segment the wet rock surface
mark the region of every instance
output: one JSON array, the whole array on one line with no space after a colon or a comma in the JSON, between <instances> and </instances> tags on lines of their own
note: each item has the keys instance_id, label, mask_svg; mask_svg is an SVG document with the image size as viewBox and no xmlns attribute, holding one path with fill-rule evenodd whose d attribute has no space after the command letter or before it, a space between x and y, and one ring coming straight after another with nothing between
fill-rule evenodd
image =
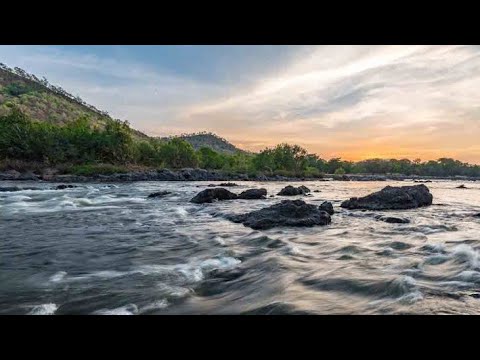
<instances>
[{"instance_id":1,"label":"wet rock surface","mask_svg":"<svg viewBox=\"0 0 480 360\"><path fill-rule=\"evenodd\" d=\"M222 188L214 188L210 189L206 189L197 194L193 199L192 197L191 202L199 204L206 203L211 203L216 200L217 201L230 200L237 199L238 196L234 193L233 193L226 189Z\"/></svg>"},{"instance_id":2,"label":"wet rock surface","mask_svg":"<svg viewBox=\"0 0 480 360\"><path fill-rule=\"evenodd\" d=\"M55 189L57 190L61 190L69 188L76 188L77 186L69 184L62 184L58 185Z\"/></svg>"},{"instance_id":3,"label":"wet rock surface","mask_svg":"<svg viewBox=\"0 0 480 360\"><path fill-rule=\"evenodd\" d=\"M341 207L349 209L385 210L392 210L409 209L427 206L432 204L433 197L429 190L424 184L419 185L398 187L388 186L379 191L363 197L354 197L341 203Z\"/></svg>"},{"instance_id":4,"label":"wet rock surface","mask_svg":"<svg viewBox=\"0 0 480 360\"><path fill-rule=\"evenodd\" d=\"M147 197L150 198L160 198L170 194L172 193L168 191L158 191L160 192L155 192L148 195Z\"/></svg>"},{"instance_id":5,"label":"wet rock surface","mask_svg":"<svg viewBox=\"0 0 480 360\"><path fill-rule=\"evenodd\" d=\"M396 223L403 224L410 223L410 220L405 218L392 217L388 216L378 215L380 216L376 216L376 219L388 223Z\"/></svg>"},{"instance_id":6,"label":"wet rock surface","mask_svg":"<svg viewBox=\"0 0 480 360\"><path fill-rule=\"evenodd\" d=\"M319 207L319 209L327 212L328 214L333 215L334 213L334 211L333 206L331 202L325 201Z\"/></svg>"},{"instance_id":7,"label":"wet rock surface","mask_svg":"<svg viewBox=\"0 0 480 360\"><path fill-rule=\"evenodd\" d=\"M268 229L280 226L303 227L309 227L317 225L326 225L331 223L331 217L326 211L320 210L318 206L308 204L301 200L283 200L282 202L263 209L240 215L233 215L228 217L231 221L243 224L254 229Z\"/></svg>"},{"instance_id":8,"label":"wet rock surface","mask_svg":"<svg viewBox=\"0 0 480 360\"><path fill-rule=\"evenodd\" d=\"M261 189L249 189L242 192L238 195L238 199L265 199L267 194L267 190L263 188L259 188Z\"/></svg>"},{"instance_id":9,"label":"wet rock surface","mask_svg":"<svg viewBox=\"0 0 480 360\"><path fill-rule=\"evenodd\" d=\"M310 193L310 189L309 189L305 186L302 185L298 187L294 187L290 185L288 185L280 191L277 195L284 196L307 195L306 194Z\"/></svg>"},{"instance_id":10,"label":"wet rock surface","mask_svg":"<svg viewBox=\"0 0 480 360\"><path fill-rule=\"evenodd\" d=\"M0 192L14 192L28 190L41 190L40 188L34 187L20 187L16 186L10 187L10 186L8 187L0 187Z\"/></svg>"},{"instance_id":11,"label":"wet rock surface","mask_svg":"<svg viewBox=\"0 0 480 360\"><path fill-rule=\"evenodd\" d=\"M217 185L215 184L209 184L208 187L234 187L238 186L238 184L229 182L225 183L221 183Z\"/></svg>"}]
</instances>

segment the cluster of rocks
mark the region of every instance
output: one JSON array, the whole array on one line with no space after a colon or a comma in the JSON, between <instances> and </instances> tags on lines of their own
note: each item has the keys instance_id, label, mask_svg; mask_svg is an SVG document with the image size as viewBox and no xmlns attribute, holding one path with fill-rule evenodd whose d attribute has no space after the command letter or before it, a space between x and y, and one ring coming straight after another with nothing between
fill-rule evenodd
<instances>
[{"instance_id":1,"label":"cluster of rocks","mask_svg":"<svg viewBox=\"0 0 480 360\"><path fill-rule=\"evenodd\" d=\"M238 173L228 173L216 170L211 170L187 168L174 171L167 169L136 171L132 171L125 173L119 173L106 175L96 174L90 176L68 175L60 175L56 169L45 168L39 173L28 171L21 173L15 170L11 170L0 172L0 180L40 180L54 182L87 182L91 181L102 182L122 182L145 181L257 181L304 181L308 180L323 181L335 180L340 181L384 181L388 180L403 181L408 180L416 182L432 182L425 179L429 177L421 177L417 175L388 174L384 175L376 174L371 174L325 175L321 177L290 177L279 175L253 175ZM475 181L479 178L462 176L455 176L453 177L430 177L430 178L450 180Z\"/></svg>"},{"instance_id":2,"label":"cluster of rocks","mask_svg":"<svg viewBox=\"0 0 480 360\"><path fill-rule=\"evenodd\" d=\"M124 182L147 181L244 181L292 181L319 180L315 178L299 178L276 175L272 176L260 175L253 176L248 174L234 173L226 173L221 171L189 168L174 171L166 169L139 171L133 171L125 173L118 173L106 175L96 174L89 176L59 174L55 171L51 169L46 169L40 174L36 174L32 172L21 173L14 170L0 172L0 180L27 180L69 183L77 182L88 182L92 181L99 182ZM226 183L230 185L221 185L224 186L235 186L230 183Z\"/></svg>"},{"instance_id":3,"label":"cluster of rocks","mask_svg":"<svg viewBox=\"0 0 480 360\"><path fill-rule=\"evenodd\" d=\"M56 187L56 190L61 190L71 188L76 188L77 186L69 184L61 184Z\"/></svg>"},{"instance_id":4,"label":"cluster of rocks","mask_svg":"<svg viewBox=\"0 0 480 360\"><path fill-rule=\"evenodd\" d=\"M238 195L226 189L222 188L214 188L210 189L206 189L200 192L193 198L191 200L192 203L202 204L203 203L211 203L215 201L219 201L241 199L251 200L256 199L265 199L267 194L267 190L263 188L259 189L249 189L242 192Z\"/></svg>"},{"instance_id":5,"label":"cluster of rocks","mask_svg":"<svg viewBox=\"0 0 480 360\"><path fill-rule=\"evenodd\" d=\"M329 202L324 202L319 206L308 204L301 200L283 200L281 202L266 208L245 214L228 216L231 221L243 224L254 229L268 229L277 226L303 226L326 225L331 222L331 216L334 212L333 205ZM211 203L215 201L223 201L241 199L253 200L254 199L265 199L267 195L267 190L263 188L259 189L249 189L242 192L238 195L224 188L210 188L202 191L192 198L191 202L196 204ZM278 195L285 196L304 195L310 192L308 188L304 186L297 187L287 186L278 193Z\"/></svg>"},{"instance_id":6,"label":"cluster of rocks","mask_svg":"<svg viewBox=\"0 0 480 360\"><path fill-rule=\"evenodd\" d=\"M228 219L234 222L243 224L254 229L268 229L278 226L304 226L327 225L331 223L331 216L335 213L331 202L325 201L319 206L306 203L302 200L282 200L281 202L262 209L239 215L228 215ZM379 191L363 197L354 197L341 203L341 207L349 209L378 210L396 210L416 208L431 205L433 197L426 185L421 185L397 187L388 186ZM223 188L215 188L201 191L190 201L194 203L210 203L214 201L241 199L264 199L267 194L266 189L249 189L238 195ZM287 186L277 195L303 195L310 192L309 188ZM376 215L375 219L389 223L409 223L409 219L380 215Z\"/></svg>"}]
</instances>

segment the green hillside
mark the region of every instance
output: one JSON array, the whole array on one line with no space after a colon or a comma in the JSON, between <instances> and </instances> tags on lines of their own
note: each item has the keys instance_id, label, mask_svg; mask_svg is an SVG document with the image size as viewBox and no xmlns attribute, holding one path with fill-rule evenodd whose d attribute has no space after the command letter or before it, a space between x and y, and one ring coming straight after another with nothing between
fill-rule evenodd
<instances>
[{"instance_id":1,"label":"green hillside","mask_svg":"<svg viewBox=\"0 0 480 360\"><path fill-rule=\"evenodd\" d=\"M245 151L236 147L225 139L220 137L214 133L200 132L202 133L186 134L180 135L179 137L184 140L191 144L195 150L199 150L203 147L207 147L215 151L222 153L229 154L233 154L239 152L243 152ZM163 138L166 140L169 138Z\"/></svg>"}]
</instances>

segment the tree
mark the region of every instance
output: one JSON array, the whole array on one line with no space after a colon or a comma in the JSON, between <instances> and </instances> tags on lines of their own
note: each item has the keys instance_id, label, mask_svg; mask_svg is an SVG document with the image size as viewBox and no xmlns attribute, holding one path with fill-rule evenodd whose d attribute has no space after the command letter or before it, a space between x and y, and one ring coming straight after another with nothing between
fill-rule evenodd
<instances>
[{"instance_id":1,"label":"tree","mask_svg":"<svg viewBox=\"0 0 480 360\"><path fill-rule=\"evenodd\" d=\"M345 175L346 171L341 167L340 167L336 169L334 173L336 175Z\"/></svg>"},{"instance_id":2,"label":"tree","mask_svg":"<svg viewBox=\"0 0 480 360\"><path fill-rule=\"evenodd\" d=\"M200 167L206 169L220 169L225 165L226 161L225 157L221 154L207 147L201 147L197 152Z\"/></svg>"},{"instance_id":3,"label":"tree","mask_svg":"<svg viewBox=\"0 0 480 360\"><path fill-rule=\"evenodd\" d=\"M198 163L198 159L194 149L189 143L177 137L170 140L166 143L160 148L160 155L166 166L175 169L187 167L196 167Z\"/></svg>"}]
</instances>

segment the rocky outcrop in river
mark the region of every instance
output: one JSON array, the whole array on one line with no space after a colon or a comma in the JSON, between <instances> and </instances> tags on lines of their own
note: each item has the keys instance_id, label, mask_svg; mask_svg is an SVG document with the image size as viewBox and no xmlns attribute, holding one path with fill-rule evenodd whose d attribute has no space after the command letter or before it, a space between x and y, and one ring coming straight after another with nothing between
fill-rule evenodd
<instances>
[{"instance_id":1,"label":"rocky outcrop in river","mask_svg":"<svg viewBox=\"0 0 480 360\"><path fill-rule=\"evenodd\" d=\"M263 188L257 189L249 189L242 192L238 195L226 189L222 188L212 188L210 189L206 189L198 193L195 197L191 199L191 202L200 204L205 203L210 203L214 201L241 199L251 200L258 199L265 199L267 194L267 190Z\"/></svg>"},{"instance_id":2,"label":"rocky outcrop in river","mask_svg":"<svg viewBox=\"0 0 480 360\"><path fill-rule=\"evenodd\" d=\"M265 199L267 194L267 190L263 188L259 188L261 189L249 189L244 191L238 195L238 199Z\"/></svg>"},{"instance_id":3,"label":"rocky outcrop in river","mask_svg":"<svg viewBox=\"0 0 480 360\"><path fill-rule=\"evenodd\" d=\"M205 203L211 203L216 200L219 201L226 200L230 200L237 199L237 194L231 192L226 189L222 188L214 188L210 189L206 189L200 192L193 198L191 200L192 203L202 204Z\"/></svg>"},{"instance_id":4,"label":"rocky outcrop in river","mask_svg":"<svg viewBox=\"0 0 480 360\"><path fill-rule=\"evenodd\" d=\"M341 207L349 209L385 210L390 210L409 209L427 206L432 204L433 197L429 190L425 185L421 184L421 185L397 187L388 186L377 192L360 198L354 197L341 203Z\"/></svg>"},{"instance_id":5,"label":"rocky outcrop in river","mask_svg":"<svg viewBox=\"0 0 480 360\"><path fill-rule=\"evenodd\" d=\"M319 225L326 225L331 223L331 217L327 212L322 210L316 205L308 204L301 200L284 200L281 202L263 209L240 215L233 215L228 217L232 222L241 223L253 229L268 229L279 226L308 227Z\"/></svg>"},{"instance_id":6,"label":"rocky outcrop in river","mask_svg":"<svg viewBox=\"0 0 480 360\"><path fill-rule=\"evenodd\" d=\"M331 215L335 214L334 213L334 211L333 206L331 202L325 201L319 206L320 210L321 210L325 211Z\"/></svg>"},{"instance_id":7,"label":"rocky outcrop in river","mask_svg":"<svg viewBox=\"0 0 480 360\"><path fill-rule=\"evenodd\" d=\"M306 194L310 193L310 189L309 189L305 186L302 185L298 187L294 187L290 185L288 185L280 191L277 195L284 196L307 195Z\"/></svg>"}]
</instances>

